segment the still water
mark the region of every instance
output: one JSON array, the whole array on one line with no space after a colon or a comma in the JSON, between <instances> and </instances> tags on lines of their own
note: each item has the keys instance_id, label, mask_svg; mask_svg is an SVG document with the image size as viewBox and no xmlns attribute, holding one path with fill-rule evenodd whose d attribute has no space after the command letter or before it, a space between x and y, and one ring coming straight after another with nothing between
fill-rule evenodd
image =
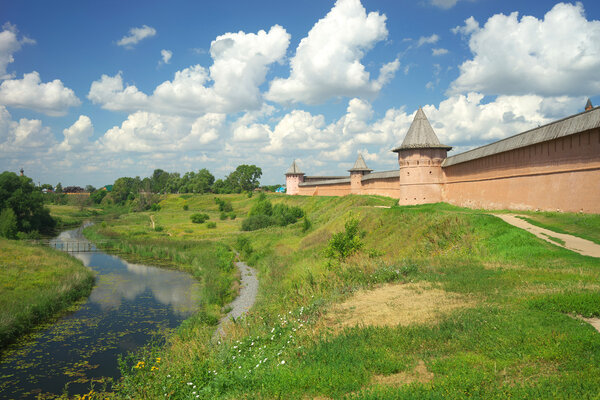
<instances>
[{"instance_id":1,"label":"still water","mask_svg":"<svg viewBox=\"0 0 600 400\"><path fill-rule=\"evenodd\" d=\"M0 363L0 399L36 398L51 398L64 392L65 388L70 395L87 393L93 381L98 388L105 377L119 378L118 355L133 351L146 344L159 332L174 328L195 311L199 300L200 289L198 282L185 273L143 265L129 263L115 256L96 251L72 254L96 272L96 284L86 302L76 311L37 333L25 343L17 345L3 354ZM61 248L63 243L75 240L84 241L81 229L62 232L55 240L53 247Z\"/></svg>"}]
</instances>

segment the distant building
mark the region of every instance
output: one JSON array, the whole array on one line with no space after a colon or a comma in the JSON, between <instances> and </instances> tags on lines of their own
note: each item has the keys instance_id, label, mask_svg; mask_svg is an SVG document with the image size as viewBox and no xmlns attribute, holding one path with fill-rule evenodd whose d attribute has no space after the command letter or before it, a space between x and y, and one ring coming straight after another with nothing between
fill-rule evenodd
<instances>
[{"instance_id":1,"label":"distant building","mask_svg":"<svg viewBox=\"0 0 600 400\"><path fill-rule=\"evenodd\" d=\"M419 108L401 145L393 149L398 155L399 170L371 172L360 153L349 176L305 176L294 161L286 173L287 193L291 195L307 195L340 196L351 194L374 194L397 198L400 205L409 205L442 202L473 208L567 211L574 212L600 213L600 107L594 107L588 99L585 111L472 150L448 157L447 153L452 147L440 143L423 110Z\"/></svg>"},{"instance_id":2,"label":"distant building","mask_svg":"<svg viewBox=\"0 0 600 400\"><path fill-rule=\"evenodd\" d=\"M99 190L110 192L112 191L113 185L106 185L102 187Z\"/></svg>"}]
</instances>

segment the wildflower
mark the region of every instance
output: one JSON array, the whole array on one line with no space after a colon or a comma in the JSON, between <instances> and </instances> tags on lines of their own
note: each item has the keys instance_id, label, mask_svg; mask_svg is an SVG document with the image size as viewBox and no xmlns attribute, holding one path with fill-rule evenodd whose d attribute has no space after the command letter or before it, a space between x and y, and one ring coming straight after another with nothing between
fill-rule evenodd
<instances>
[{"instance_id":1,"label":"wildflower","mask_svg":"<svg viewBox=\"0 0 600 400\"><path fill-rule=\"evenodd\" d=\"M159 357L156 358L156 363L160 363L161 362L161 358Z\"/></svg>"},{"instance_id":2,"label":"wildflower","mask_svg":"<svg viewBox=\"0 0 600 400\"><path fill-rule=\"evenodd\" d=\"M285 360L282 360L280 363L281 365L285 364Z\"/></svg>"},{"instance_id":3,"label":"wildflower","mask_svg":"<svg viewBox=\"0 0 600 400\"><path fill-rule=\"evenodd\" d=\"M168 373L167 378L170 378L172 376L169 374Z\"/></svg>"},{"instance_id":4,"label":"wildflower","mask_svg":"<svg viewBox=\"0 0 600 400\"><path fill-rule=\"evenodd\" d=\"M154 366L152 366L151 371L154 371L160 369L158 367Z\"/></svg>"},{"instance_id":5,"label":"wildflower","mask_svg":"<svg viewBox=\"0 0 600 400\"><path fill-rule=\"evenodd\" d=\"M191 386L194 384L192 382L188 382L187 385Z\"/></svg>"}]
</instances>

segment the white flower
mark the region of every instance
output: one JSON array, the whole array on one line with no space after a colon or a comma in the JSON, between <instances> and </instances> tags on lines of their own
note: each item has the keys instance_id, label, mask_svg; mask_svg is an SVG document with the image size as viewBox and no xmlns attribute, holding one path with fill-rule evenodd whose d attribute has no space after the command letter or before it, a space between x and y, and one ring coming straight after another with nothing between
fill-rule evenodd
<instances>
[{"instance_id":1,"label":"white flower","mask_svg":"<svg viewBox=\"0 0 600 400\"><path fill-rule=\"evenodd\" d=\"M285 360L282 360L280 363L281 365L285 364Z\"/></svg>"},{"instance_id":2,"label":"white flower","mask_svg":"<svg viewBox=\"0 0 600 400\"><path fill-rule=\"evenodd\" d=\"M192 382L188 382L187 385L191 385L190 386L194 384Z\"/></svg>"}]
</instances>

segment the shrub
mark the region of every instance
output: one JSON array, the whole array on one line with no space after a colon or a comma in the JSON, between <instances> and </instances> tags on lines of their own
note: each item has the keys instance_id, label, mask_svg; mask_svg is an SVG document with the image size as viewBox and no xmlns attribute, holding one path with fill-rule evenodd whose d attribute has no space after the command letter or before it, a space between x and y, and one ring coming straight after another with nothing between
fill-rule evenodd
<instances>
[{"instance_id":1,"label":"shrub","mask_svg":"<svg viewBox=\"0 0 600 400\"><path fill-rule=\"evenodd\" d=\"M251 245L250 240L247 236L238 236L236 242L236 246L235 246L239 251L244 259L246 259L250 257L250 256L253 252L254 251Z\"/></svg>"},{"instance_id":2,"label":"shrub","mask_svg":"<svg viewBox=\"0 0 600 400\"><path fill-rule=\"evenodd\" d=\"M358 219L353 218L345 222L345 231L334 234L329 241L325 251L326 258L344 260L349 256L360 250L364 245L360 237L361 233L358 227L359 222Z\"/></svg>"},{"instance_id":3,"label":"shrub","mask_svg":"<svg viewBox=\"0 0 600 400\"><path fill-rule=\"evenodd\" d=\"M273 218L267 215L254 215L245 219L242 223L241 229L244 231L252 231L265 228L275 224Z\"/></svg>"},{"instance_id":4,"label":"shrub","mask_svg":"<svg viewBox=\"0 0 600 400\"><path fill-rule=\"evenodd\" d=\"M219 211L224 212L229 212L233 211L233 208L231 202L227 200L224 200L220 198L216 197L215 199L216 205L217 203L219 207Z\"/></svg>"},{"instance_id":5,"label":"shrub","mask_svg":"<svg viewBox=\"0 0 600 400\"><path fill-rule=\"evenodd\" d=\"M228 215L231 220L235 220L236 218L236 214L234 212L230 212L229 215Z\"/></svg>"},{"instance_id":6,"label":"shrub","mask_svg":"<svg viewBox=\"0 0 600 400\"><path fill-rule=\"evenodd\" d=\"M216 223L214 222L207 222L206 226L208 227L206 228L212 229L216 228Z\"/></svg>"},{"instance_id":7,"label":"shrub","mask_svg":"<svg viewBox=\"0 0 600 400\"><path fill-rule=\"evenodd\" d=\"M157 232L161 232L165 229L162 226L158 225L156 225L154 229Z\"/></svg>"},{"instance_id":8,"label":"shrub","mask_svg":"<svg viewBox=\"0 0 600 400\"><path fill-rule=\"evenodd\" d=\"M161 206L157 203L153 203L150 208L152 212L153 211L159 211L161 210Z\"/></svg>"},{"instance_id":9,"label":"shrub","mask_svg":"<svg viewBox=\"0 0 600 400\"><path fill-rule=\"evenodd\" d=\"M305 215L303 220L302 229L303 232L307 232L312 226L312 224L310 220L308 219L306 215Z\"/></svg>"},{"instance_id":10,"label":"shrub","mask_svg":"<svg viewBox=\"0 0 600 400\"><path fill-rule=\"evenodd\" d=\"M227 219L227 213L223 212L221 212L220 216L220 220L224 220Z\"/></svg>"},{"instance_id":11,"label":"shrub","mask_svg":"<svg viewBox=\"0 0 600 400\"><path fill-rule=\"evenodd\" d=\"M189 206L188 204L184 204L183 206L183 210L185 211L189 210Z\"/></svg>"},{"instance_id":12,"label":"shrub","mask_svg":"<svg viewBox=\"0 0 600 400\"><path fill-rule=\"evenodd\" d=\"M192 214L190 218L193 223L199 223L199 224L203 223L209 219L209 217L207 214L199 213L194 213L196 214Z\"/></svg>"}]
</instances>

